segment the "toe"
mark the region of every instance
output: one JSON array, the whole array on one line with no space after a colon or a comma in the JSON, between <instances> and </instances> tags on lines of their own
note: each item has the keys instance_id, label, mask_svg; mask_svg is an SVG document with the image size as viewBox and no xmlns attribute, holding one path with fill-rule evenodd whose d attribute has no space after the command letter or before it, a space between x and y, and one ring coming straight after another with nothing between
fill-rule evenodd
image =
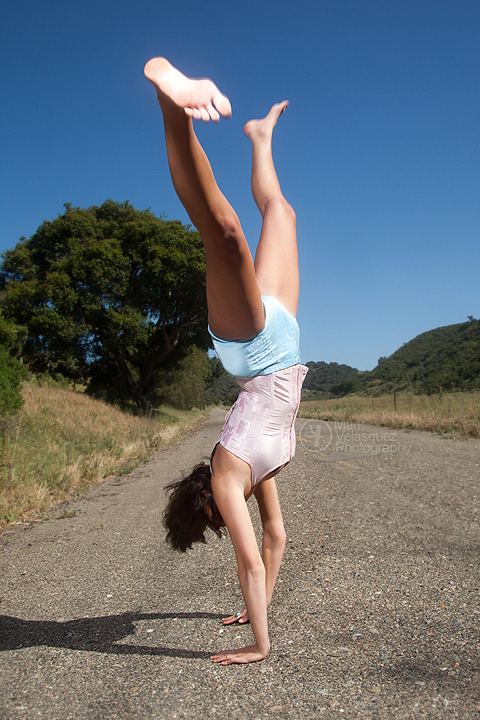
<instances>
[{"instance_id":1,"label":"toe","mask_svg":"<svg viewBox=\"0 0 480 720\"><path fill-rule=\"evenodd\" d=\"M207 109L212 120L212 121L217 122L220 120L220 115L217 111L213 105L209 105Z\"/></svg>"},{"instance_id":2,"label":"toe","mask_svg":"<svg viewBox=\"0 0 480 720\"><path fill-rule=\"evenodd\" d=\"M221 93L217 93L213 99L214 104L220 115L227 117L231 116L232 112L230 101L229 102L228 98Z\"/></svg>"}]
</instances>

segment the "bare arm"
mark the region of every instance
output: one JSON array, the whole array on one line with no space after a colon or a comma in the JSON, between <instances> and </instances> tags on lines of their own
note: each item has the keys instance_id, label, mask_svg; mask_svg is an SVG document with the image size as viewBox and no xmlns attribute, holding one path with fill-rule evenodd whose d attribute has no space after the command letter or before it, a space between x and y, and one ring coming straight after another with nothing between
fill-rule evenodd
<instances>
[{"instance_id":1,"label":"bare arm","mask_svg":"<svg viewBox=\"0 0 480 720\"><path fill-rule=\"evenodd\" d=\"M212 478L212 488L217 506L227 526L235 551L237 560L239 580L255 639L255 644L230 651L221 652L211 656L212 661L227 665L233 663L247 663L262 660L267 656L270 646L268 634L266 580L266 570L258 549L255 535L244 496L245 488L250 479L243 467L238 465L238 459L233 460L218 450L215 454L215 472Z\"/></svg>"},{"instance_id":2,"label":"bare arm","mask_svg":"<svg viewBox=\"0 0 480 720\"><path fill-rule=\"evenodd\" d=\"M256 486L254 493L258 503L263 529L262 558L266 574L266 598L268 607L271 601L276 581L283 556L286 539L285 531L275 481L273 477ZM242 612L239 618L233 615L223 619L224 624L228 625L237 622L243 624L249 620L248 609Z\"/></svg>"},{"instance_id":3,"label":"bare arm","mask_svg":"<svg viewBox=\"0 0 480 720\"><path fill-rule=\"evenodd\" d=\"M263 529L262 558L266 572L266 586L267 606L270 604L285 548L286 536L274 477L259 485L255 492L260 512Z\"/></svg>"}]
</instances>

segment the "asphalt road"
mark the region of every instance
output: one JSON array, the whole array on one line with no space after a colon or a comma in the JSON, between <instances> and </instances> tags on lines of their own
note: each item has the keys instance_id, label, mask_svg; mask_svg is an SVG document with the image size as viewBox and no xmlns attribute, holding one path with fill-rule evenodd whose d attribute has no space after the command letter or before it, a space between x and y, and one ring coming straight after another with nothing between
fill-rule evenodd
<instances>
[{"instance_id":1,"label":"asphalt road","mask_svg":"<svg viewBox=\"0 0 480 720\"><path fill-rule=\"evenodd\" d=\"M286 718L309 720L320 718L459 718L466 720L480 717L480 647L479 510L480 440L447 440L425 433L297 420L298 451L295 460L277 477L287 530L288 544L274 600L269 612L272 652L264 662L252 665L221 667L209 662L209 653L250 641L250 626L222 628L220 617L242 608L233 552L228 539L221 541L212 535L209 543L181 557L167 548L160 520L165 501L162 487L211 451L225 413L216 409L202 427L131 474L102 483L51 513L51 519L37 524L10 527L0 535L0 719L5 720L164 719L212 720ZM254 501L250 501L256 526L259 522Z\"/></svg>"}]
</instances>

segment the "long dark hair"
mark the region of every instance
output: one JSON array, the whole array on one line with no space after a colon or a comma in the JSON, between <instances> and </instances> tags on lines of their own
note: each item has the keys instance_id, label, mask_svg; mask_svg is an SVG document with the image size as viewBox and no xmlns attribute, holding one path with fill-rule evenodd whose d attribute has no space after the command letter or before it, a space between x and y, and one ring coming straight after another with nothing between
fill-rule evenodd
<instances>
[{"instance_id":1,"label":"long dark hair","mask_svg":"<svg viewBox=\"0 0 480 720\"><path fill-rule=\"evenodd\" d=\"M184 552L192 547L193 542L206 543L205 534L207 527L211 528L219 538L223 535L225 525L214 500L211 485L211 473L209 465L202 462L195 466L191 473L187 476L166 486L166 492L170 494L167 506L163 515L163 522L167 531L166 540L174 550Z\"/></svg>"}]
</instances>

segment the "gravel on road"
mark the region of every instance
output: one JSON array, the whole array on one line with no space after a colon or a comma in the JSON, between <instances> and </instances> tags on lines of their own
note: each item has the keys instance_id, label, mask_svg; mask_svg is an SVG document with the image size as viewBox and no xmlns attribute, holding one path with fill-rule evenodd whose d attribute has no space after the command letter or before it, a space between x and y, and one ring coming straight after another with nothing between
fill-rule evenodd
<instances>
[{"instance_id":1,"label":"gravel on road","mask_svg":"<svg viewBox=\"0 0 480 720\"><path fill-rule=\"evenodd\" d=\"M0 720L74 720L259 719L375 718L379 720L429 718L472 720L480 717L480 645L479 508L480 440L449 440L427 433L297 419L297 456L277 478L288 538L285 556L269 615L272 650L266 661L246 666L217 666L207 659L212 652L250 642L250 626L221 626L220 617L243 608L231 543L211 535L208 542L183 555L173 553L165 543L161 520L165 501L164 486L210 453L223 421L225 412L216 408L202 426L127 476L109 479L52 511L49 521L8 527L0 536ZM256 528L261 527L253 499L249 503Z\"/></svg>"}]
</instances>

